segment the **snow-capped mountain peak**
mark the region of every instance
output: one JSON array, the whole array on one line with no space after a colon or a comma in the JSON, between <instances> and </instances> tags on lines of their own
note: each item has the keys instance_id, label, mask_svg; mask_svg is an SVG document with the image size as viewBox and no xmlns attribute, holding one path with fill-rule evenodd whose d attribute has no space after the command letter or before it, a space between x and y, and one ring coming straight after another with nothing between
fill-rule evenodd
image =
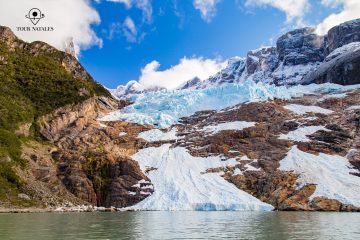
<instances>
[{"instance_id":1,"label":"snow-capped mountain peak","mask_svg":"<svg viewBox=\"0 0 360 240\"><path fill-rule=\"evenodd\" d=\"M144 87L138 82L134 80L130 80L126 85L121 85L119 86L115 89L110 90L110 91L114 97L119 98L120 98L127 95L140 93L144 91Z\"/></svg>"},{"instance_id":2,"label":"snow-capped mountain peak","mask_svg":"<svg viewBox=\"0 0 360 240\"><path fill-rule=\"evenodd\" d=\"M356 52L360 51L358 41L360 41L360 19L356 19L339 25L329 30L328 34L324 36L317 35L315 29L308 27L294 30L286 33L279 37L275 46L268 46L249 51L246 57L235 57L228 59L226 67L221 70L207 79L193 78L181 85L176 89L201 89L229 84L240 84L248 80L270 84L290 86L300 84L316 82L330 82L343 84L343 82L349 82L349 80L342 81L336 75L328 76L324 76L330 65L334 68L336 64L333 60L331 64L326 63L335 58L341 59L342 63L338 67L342 69L346 67L348 60L352 63L356 63L357 56ZM121 97L146 91L156 91L156 89L146 89L135 81L130 81L126 86L120 86L112 92L116 97ZM347 70L344 78L352 76ZM322 79L313 79L314 77ZM314 74L317 71L321 72ZM347 57L341 58L346 55Z\"/></svg>"}]
</instances>

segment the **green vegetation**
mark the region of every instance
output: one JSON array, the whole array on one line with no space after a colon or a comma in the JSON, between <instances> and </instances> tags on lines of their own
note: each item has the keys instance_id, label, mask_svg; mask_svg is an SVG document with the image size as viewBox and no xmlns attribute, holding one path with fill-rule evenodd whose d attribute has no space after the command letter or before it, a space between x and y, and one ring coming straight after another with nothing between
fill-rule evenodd
<instances>
[{"instance_id":1,"label":"green vegetation","mask_svg":"<svg viewBox=\"0 0 360 240\"><path fill-rule=\"evenodd\" d=\"M17 39L18 43L25 44L25 48L20 48L10 49L5 42L0 42L0 201L14 204L31 205L32 202L20 200L16 197L23 185L13 170L15 166L24 168L26 164L21 158L21 148L22 140L14 133L21 123L32 123L32 134L31 138L38 139L38 126L36 122L39 117L51 112L56 109L66 105L79 103L95 95L101 96L102 95L108 96L109 92L99 84L94 81L89 74L85 74L85 78L80 79L66 71L62 64L62 60L66 57L65 53L58 51L43 43L36 42L29 44L25 43ZM37 44L45 46L36 48L36 54L29 50Z\"/></svg>"},{"instance_id":2,"label":"green vegetation","mask_svg":"<svg viewBox=\"0 0 360 240\"><path fill-rule=\"evenodd\" d=\"M86 159L85 167L88 178L93 181L95 191L99 193L103 192L108 188L111 181L110 179L110 175L109 171L110 167L110 164L104 155L104 153L103 146L98 146L100 147L96 150L92 151L88 151L83 154Z\"/></svg>"}]
</instances>

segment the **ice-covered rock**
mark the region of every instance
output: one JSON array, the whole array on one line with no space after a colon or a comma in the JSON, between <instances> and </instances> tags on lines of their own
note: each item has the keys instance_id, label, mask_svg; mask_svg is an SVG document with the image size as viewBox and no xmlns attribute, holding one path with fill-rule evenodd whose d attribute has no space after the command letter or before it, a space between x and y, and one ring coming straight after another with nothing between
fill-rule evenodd
<instances>
[{"instance_id":1,"label":"ice-covered rock","mask_svg":"<svg viewBox=\"0 0 360 240\"><path fill-rule=\"evenodd\" d=\"M232 83L238 83L241 81L241 77L245 70L246 63L246 59L244 58L238 57L234 57L229 59L226 67L219 72L212 76L207 79L208 80L203 81L199 84L198 84L196 88L205 88L214 86L218 86L223 84Z\"/></svg>"},{"instance_id":2,"label":"ice-covered rock","mask_svg":"<svg viewBox=\"0 0 360 240\"><path fill-rule=\"evenodd\" d=\"M284 65L302 65L310 63L318 62L323 61L324 57L324 52L323 45L324 37L319 36L315 33L315 29L311 28L302 28L287 33L280 37L277 41L277 50L279 54L279 60L283 61Z\"/></svg>"},{"instance_id":3,"label":"ice-covered rock","mask_svg":"<svg viewBox=\"0 0 360 240\"><path fill-rule=\"evenodd\" d=\"M330 29L325 37L325 53L328 54L338 48L353 42L360 42L360 18L354 20L343 23L334 27Z\"/></svg>"},{"instance_id":4,"label":"ice-covered rock","mask_svg":"<svg viewBox=\"0 0 360 240\"><path fill-rule=\"evenodd\" d=\"M192 79L179 86L177 89L190 89L195 88L200 85L202 81L201 80L200 78L196 77Z\"/></svg>"},{"instance_id":5,"label":"ice-covered rock","mask_svg":"<svg viewBox=\"0 0 360 240\"><path fill-rule=\"evenodd\" d=\"M110 90L110 91L114 97L119 98L125 97L125 96L133 94L137 94L143 92L144 90L144 88L141 84L136 81L132 80L133 81L129 81L126 85L121 85L119 86L115 89Z\"/></svg>"},{"instance_id":6,"label":"ice-covered rock","mask_svg":"<svg viewBox=\"0 0 360 240\"><path fill-rule=\"evenodd\" d=\"M301 84L318 83L326 83L326 82L339 84L344 85L360 84L360 48L358 43L352 43L335 50L327 57L323 63L321 63L317 69L311 72L300 82Z\"/></svg>"}]
</instances>

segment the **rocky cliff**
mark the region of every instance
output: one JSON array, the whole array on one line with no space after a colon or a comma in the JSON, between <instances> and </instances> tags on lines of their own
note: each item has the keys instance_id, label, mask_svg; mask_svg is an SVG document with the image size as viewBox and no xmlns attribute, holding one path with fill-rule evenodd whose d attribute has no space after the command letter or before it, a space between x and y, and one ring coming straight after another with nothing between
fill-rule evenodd
<instances>
[{"instance_id":1,"label":"rocky cliff","mask_svg":"<svg viewBox=\"0 0 360 240\"><path fill-rule=\"evenodd\" d=\"M360 157L359 118L360 92L357 86L346 87L328 84L287 88L261 83L290 84L331 82L337 76L336 82L344 85L358 83L357 64L359 45L356 41L358 33L351 30L358 26L359 20L338 26L338 30L331 30L325 38L318 36L309 28L292 31L279 38L276 46L250 51L246 58L232 58L225 69L203 83L196 78L181 87L185 89L198 89L193 91L176 90L153 93L145 91L133 81L117 92L133 94L132 102L112 98L107 90L97 84L74 57L41 42L27 43L20 40L7 28L0 27L0 173L0 207L53 207L78 205L82 204L138 210L272 210L337 211L360 211ZM240 84L245 78L250 81Z\"/></svg>"},{"instance_id":2,"label":"rocky cliff","mask_svg":"<svg viewBox=\"0 0 360 240\"><path fill-rule=\"evenodd\" d=\"M73 55L59 51L44 42L27 43L17 38L9 28L0 27L0 173L0 207L22 206L51 207L66 205L92 204L96 206L125 206L143 199L147 194L140 194L142 188L133 187L141 180L146 179L136 163L128 157L143 143L132 136L146 127L134 124L120 123L108 128L96 120L102 115L122 107L128 103L115 101L104 87L95 82ZM126 137L118 135L121 131L129 133ZM130 195L128 191L136 193Z\"/></svg>"},{"instance_id":3,"label":"rocky cliff","mask_svg":"<svg viewBox=\"0 0 360 240\"><path fill-rule=\"evenodd\" d=\"M311 28L304 28L291 31L279 37L274 47L266 47L255 50L249 51L245 59L237 57L228 60L228 66L210 78L195 84L183 84L190 89L206 88L210 86L218 86L227 83L240 83L250 79L256 82L272 83L278 85L290 85L329 82L343 84L352 84L359 83L358 63L359 59L357 48L354 44L360 41L359 37L360 19L347 22L333 28L324 36L320 36L315 33L315 29ZM329 56L334 57L334 53L338 54L336 60L329 61Z\"/></svg>"}]
</instances>

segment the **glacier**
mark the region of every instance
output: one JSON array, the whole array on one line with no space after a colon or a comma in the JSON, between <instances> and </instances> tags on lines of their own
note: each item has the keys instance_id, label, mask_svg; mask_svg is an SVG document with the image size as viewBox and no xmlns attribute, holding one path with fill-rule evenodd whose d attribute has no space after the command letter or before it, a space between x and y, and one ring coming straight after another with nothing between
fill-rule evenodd
<instances>
[{"instance_id":1,"label":"glacier","mask_svg":"<svg viewBox=\"0 0 360 240\"><path fill-rule=\"evenodd\" d=\"M221 177L221 173L206 173L207 169L220 167L225 169L228 166L235 166L238 162L234 159L229 159L223 162L220 156L215 156L203 158L190 155L186 149L182 147L171 148L171 144L165 144L158 147L151 147L142 149L131 157L137 161L143 171L149 168L155 169L148 172L148 176L153 184L155 192L150 196L133 206L128 208L128 210L152 210L175 211L213 211L217 210L228 211L269 211L273 210L273 206L263 202L238 188Z\"/></svg>"},{"instance_id":2,"label":"glacier","mask_svg":"<svg viewBox=\"0 0 360 240\"><path fill-rule=\"evenodd\" d=\"M201 89L167 90L154 91L131 95L128 99L132 104L120 110L114 111L98 119L101 121L115 121L122 120L142 124L150 124L161 128L165 128L177 123L183 117L189 116L198 111L211 110L219 110L239 104L249 102L264 101L276 99L290 99L296 97L301 97L308 94L338 93L360 88L360 84L356 85L345 86L329 83L321 84L299 85L289 87L272 85L260 82L256 83L253 81L249 80L239 84L229 84Z\"/></svg>"}]
</instances>

